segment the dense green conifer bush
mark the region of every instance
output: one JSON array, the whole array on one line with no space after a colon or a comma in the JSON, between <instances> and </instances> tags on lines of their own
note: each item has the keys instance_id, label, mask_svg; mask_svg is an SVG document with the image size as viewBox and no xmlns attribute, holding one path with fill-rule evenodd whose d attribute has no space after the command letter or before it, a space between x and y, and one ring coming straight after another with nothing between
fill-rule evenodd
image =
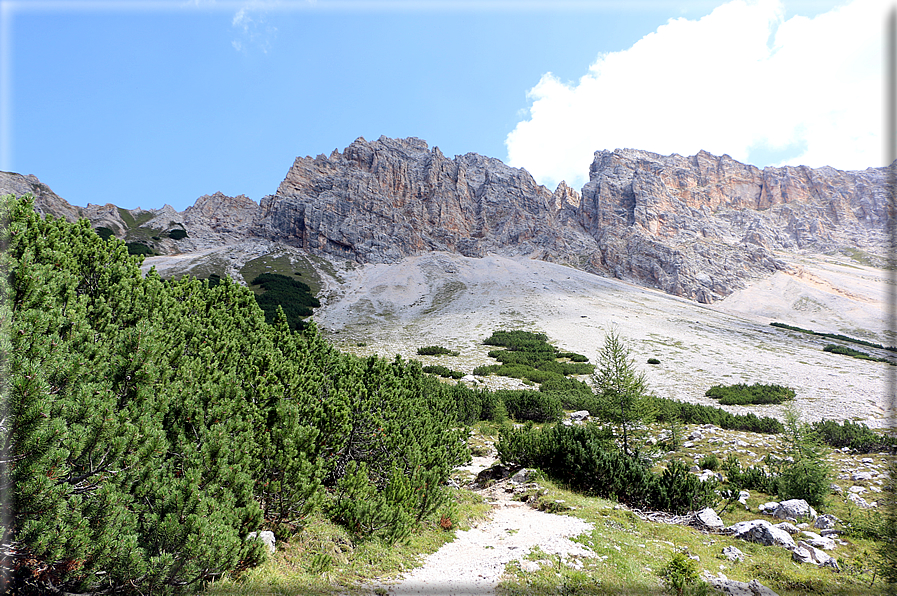
<instances>
[{"instance_id":1,"label":"dense green conifer bush","mask_svg":"<svg viewBox=\"0 0 897 596\"><path fill-rule=\"evenodd\" d=\"M312 294L309 286L302 282L283 275L271 273L264 273L251 280L250 285L254 286L258 285L265 291L256 297L258 304L264 312L266 320L271 323L276 319L278 308L283 310L290 328L297 331L304 326L304 318L313 315L312 309L320 306L319 300Z\"/></svg>"},{"instance_id":2,"label":"dense green conifer bush","mask_svg":"<svg viewBox=\"0 0 897 596\"><path fill-rule=\"evenodd\" d=\"M441 346L427 346L425 347L419 347L417 351L417 355L445 355L458 356L459 353L448 349Z\"/></svg>"},{"instance_id":3,"label":"dense green conifer bush","mask_svg":"<svg viewBox=\"0 0 897 596\"><path fill-rule=\"evenodd\" d=\"M849 356L858 359L891 364L895 364L895 362L887 358L874 357L865 352L844 346L833 344L827 344L822 350L826 352Z\"/></svg>"},{"instance_id":4,"label":"dense green conifer bush","mask_svg":"<svg viewBox=\"0 0 897 596\"><path fill-rule=\"evenodd\" d=\"M894 452L897 448L897 437L887 435L871 430L867 425L846 420L842 424L832 420L822 420L810 424L813 431L825 444L835 448L841 448L848 447L860 453L869 453L888 450Z\"/></svg>"},{"instance_id":5,"label":"dense green conifer bush","mask_svg":"<svg viewBox=\"0 0 897 596\"><path fill-rule=\"evenodd\" d=\"M656 420L662 422L669 422L670 418L676 416L682 424L711 424L727 430L738 430L770 434L777 434L783 432L784 428L781 422L775 418L769 417L759 417L752 413L740 414L732 414L718 407L683 402L673 399L653 397L656 404Z\"/></svg>"},{"instance_id":6,"label":"dense green conifer bush","mask_svg":"<svg viewBox=\"0 0 897 596\"><path fill-rule=\"evenodd\" d=\"M552 394L538 391L516 390L500 390L495 392L496 397L503 402L509 416L514 419L520 421L547 422L559 420L563 414L563 408L559 399Z\"/></svg>"},{"instance_id":7,"label":"dense green conifer bush","mask_svg":"<svg viewBox=\"0 0 897 596\"><path fill-rule=\"evenodd\" d=\"M151 247L141 242L129 242L125 244L129 255L138 255L151 256L155 254Z\"/></svg>"},{"instance_id":8,"label":"dense green conifer bush","mask_svg":"<svg viewBox=\"0 0 897 596\"><path fill-rule=\"evenodd\" d=\"M94 229L95 232L104 240L108 240L114 237L114 232L110 228L101 226Z\"/></svg>"},{"instance_id":9,"label":"dense green conifer bush","mask_svg":"<svg viewBox=\"0 0 897 596\"><path fill-rule=\"evenodd\" d=\"M263 544L244 538L262 527L296 529L310 510L320 505L337 519L394 540L442 506L448 471L468 457L455 389L423 373L418 365L345 356L323 342L313 325L294 333L281 309L269 325L250 291L223 277L217 285L190 278L165 283L152 270L145 278L121 241L102 241L84 220L76 224L35 215L30 201L7 198L2 203L4 228L3 357L7 367L2 398L14 423L0 426L0 437L10 458L4 485L17 502L4 536L8 548L0 564L11 573L9 589L18 594L109 592L169 593L198 588L207 580L256 564L263 558ZM347 498L365 498L376 511L344 513ZM478 416L487 400L474 394Z\"/></svg>"},{"instance_id":10,"label":"dense green conifer bush","mask_svg":"<svg viewBox=\"0 0 897 596\"><path fill-rule=\"evenodd\" d=\"M794 398L795 394L793 389L775 384L769 385L756 383L751 385L742 384L728 385L715 385L706 391L705 396L718 400L721 405L751 405L780 404Z\"/></svg>"},{"instance_id":11,"label":"dense green conifer bush","mask_svg":"<svg viewBox=\"0 0 897 596\"><path fill-rule=\"evenodd\" d=\"M711 505L718 499L715 482L701 482L683 463L673 460L662 474L654 474L639 456L626 454L615 444L612 432L598 425L566 426L558 423L540 430L529 424L521 428L502 427L497 449L503 462L539 468L551 477L575 489L606 498L614 498L634 507L682 513Z\"/></svg>"},{"instance_id":12,"label":"dense green conifer bush","mask_svg":"<svg viewBox=\"0 0 897 596\"><path fill-rule=\"evenodd\" d=\"M460 379L464 376L463 372L451 370L447 367L440 365L429 365L422 368L423 372L430 374L435 374L447 378Z\"/></svg>"}]
</instances>

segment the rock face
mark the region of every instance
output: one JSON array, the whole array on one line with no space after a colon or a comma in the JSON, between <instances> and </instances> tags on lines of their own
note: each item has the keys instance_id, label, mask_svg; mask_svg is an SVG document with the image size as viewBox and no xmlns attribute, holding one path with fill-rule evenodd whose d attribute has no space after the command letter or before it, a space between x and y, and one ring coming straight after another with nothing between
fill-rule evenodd
<instances>
[{"instance_id":1,"label":"rock face","mask_svg":"<svg viewBox=\"0 0 897 596\"><path fill-rule=\"evenodd\" d=\"M745 286L746 282L790 268L786 253L860 250L882 260L888 248L889 217L885 167L855 172L799 167L759 168L702 152L690 157L666 156L630 149L596 152L590 168L590 180L579 193L562 182L553 192L537 183L526 170L511 168L498 160L472 153L450 158L418 138L394 139L383 137L371 143L360 137L342 152L296 159L276 193L263 198L259 206L246 196L205 195L181 214L168 206L155 210L122 210L113 205L72 207L34 177L0 173L0 192L35 193L37 211L70 218L88 217L96 227L107 227L122 239L147 242L155 251L166 254L203 250L256 237L362 263L390 263L429 251L449 251L476 258L492 253L546 260L634 282L709 304ZM177 227L188 232L185 238L168 236Z\"/></svg>"},{"instance_id":2,"label":"rock face","mask_svg":"<svg viewBox=\"0 0 897 596\"><path fill-rule=\"evenodd\" d=\"M0 172L0 195L12 194L16 196L21 196L29 193L33 195L35 211L43 215L49 214L58 217L62 217L71 222L75 222L82 216L80 208L71 205L60 197L34 175L24 175L7 172Z\"/></svg>"},{"instance_id":3,"label":"rock face","mask_svg":"<svg viewBox=\"0 0 897 596\"><path fill-rule=\"evenodd\" d=\"M449 251L476 258L492 252L508 255L528 255L548 261L575 264L598 249L594 239L573 222L580 195L563 184L553 193L537 183L527 171L507 166L499 160L471 153L450 159L418 138L392 139L384 137L371 143L359 138L342 152L333 151L329 156L297 158L274 196L263 199L254 234L315 251L364 262L388 263L428 251Z\"/></svg>"},{"instance_id":4,"label":"rock face","mask_svg":"<svg viewBox=\"0 0 897 596\"><path fill-rule=\"evenodd\" d=\"M703 151L692 157L664 156L648 152L628 149L596 152L590 171L590 182L583 187L579 219L583 227L597 240L601 248L600 260L593 265L606 273L659 287L669 293L709 303L743 286L745 280L767 275L787 266L773 250L828 252L849 248L869 249L880 254L887 250L888 204L886 190L886 168L870 169L860 172L844 172L829 168L811 169L806 167L760 168L739 163L727 156L717 157Z\"/></svg>"},{"instance_id":5,"label":"rock face","mask_svg":"<svg viewBox=\"0 0 897 596\"><path fill-rule=\"evenodd\" d=\"M195 246L194 250L201 248L210 248L222 244L229 244L241 242L251 235L251 229L259 210L259 205L244 194L233 197L217 192L212 195L205 195L197 199L194 205L186 209L181 215L183 224L188 233L188 237L180 241L182 245L178 247L182 250L187 249L188 239Z\"/></svg>"}]
</instances>

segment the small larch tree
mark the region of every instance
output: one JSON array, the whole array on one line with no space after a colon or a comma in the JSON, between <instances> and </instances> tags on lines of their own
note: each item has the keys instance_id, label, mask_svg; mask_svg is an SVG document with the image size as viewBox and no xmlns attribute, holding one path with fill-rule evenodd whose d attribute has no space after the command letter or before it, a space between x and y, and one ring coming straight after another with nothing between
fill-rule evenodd
<instances>
[{"instance_id":1,"label":"small larch tree","mask_svg":"<svg viewBox=\"0 0 897 596\"><path fill-rule=\"evenodd\" d=\"M653 403L648 393L649 389L645 374L638 371L629 349L614 330L605 335L604 345L598 355L598 360L592 379L597 396L601 418L620 427L623 450L627 454L631 454L630 449L636 429L653 418L654 412Z\"/></svg>"}]
</instances>

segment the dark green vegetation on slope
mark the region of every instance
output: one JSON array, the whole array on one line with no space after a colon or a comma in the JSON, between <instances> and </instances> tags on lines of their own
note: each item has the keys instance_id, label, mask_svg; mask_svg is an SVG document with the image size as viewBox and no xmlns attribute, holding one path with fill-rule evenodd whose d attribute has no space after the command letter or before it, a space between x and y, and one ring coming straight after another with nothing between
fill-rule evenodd
<instances>
[{"instance_id":1,"label":"dark green vegetation on slope","mask_svg":"<svg viewBox=\"0 0 897 596\"><path fill-rule=\"evenodd\" d=\"M893 346L887 346L839 334L817 332L786 324L773 321L770 325L777 328L789 330L830 339L834 339L889 351L897 352L897 347Z\"/></svg>"},{"instance_id":2,"label":"dark green vegetation on slope","mask_svg":"<svg viewBox=\"0 0 897 596\"><path fill-rule=\"evenodd\" d=\"M550 380L562 382L567 375L589 374L594 370L594 366L587 363L587 357L578 354L561 351L547 343L547 335L519 330L513 331L496 331L488 338L483 341L483 344L506 348L501 350L493 350L488 353L489 357L499 360L500 365L486 365L478 367L472 373L476 375L487 375L491 374L526 379L534 383L543 383ZM562 362L558 359L566 359L570 362Z\"/></svg>"},{"instance_id":3,"label":"dark green vegetation on slope","mask_svg":"<svg viewBox=\"0 0 897 596\"><path fill-rule=\"evenodd\" d=\"M715 399L722 405L754 405L779 404L791 400L796 396L793 389L775 384L769 385L756 383L751 385L742 384L730 385L715 385L706 391L705 396Z\"/></svg>"},{"instance_id":4,"label":"dark green vegetation on slope","mask_svg":"<svg viewBox=\"0 0 897 596\"><path fill-rule=\"evenodd\" d=\"M897 364L896 362L887 358L875 357L867 353L844 346L833 344L827 344L822 350L826 352L844 355L863 360L878 362L882 362L893 365Z\"/></svg>"},{"instance_id":5,"label":"dark green vegetation on slope","mask_svg":"<svg viewBox=\"0 0 897 596\"><path fill-rule=\"evenodd\" d=\"M310 287L305 283L280 274L272 273L263 273L252 280L250 284L253 288L257 287L260 291L256 296L256 301L265 314L265 318L268 323L273 323L278 315L278 310L282 310L291 329L300 330L304 325L304 318L313 315L312 308L320 307L320 302L312 293Z\"/></svg>"},{"instance_id":6,"label":"dark green vegetation on slope","mask_svg":"<svg viewBox=\"0 0 897 596\"><path fill-rule=\"evenodd\" d=\"M540 468L558 481L568 486L597 496L614 498L633 507L681 513L697 510L713 505L718 499L715 482L703 482L688 471L688 466L678 460L672 460L661 474L654 473L642 458L630 455L616 447L612 433L595 425L575 426L555 425L539 430L530 425L518 429L507 427L502 430L497 449L503 461Z\"/></svg>"}]
</instances>

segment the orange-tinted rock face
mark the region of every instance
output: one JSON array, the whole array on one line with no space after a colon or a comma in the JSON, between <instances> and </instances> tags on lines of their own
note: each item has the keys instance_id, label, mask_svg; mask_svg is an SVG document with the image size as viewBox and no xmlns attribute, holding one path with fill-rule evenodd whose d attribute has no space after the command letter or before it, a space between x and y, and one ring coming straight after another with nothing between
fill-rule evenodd
<instances>
[{"instance_id":1,"label":"orange-tinted rock face","mask_svg":"<svg viewBox=\"0 0 897 596\"><path fill-rule=\"evenodd\" d=\"M584 187L577 221L598 241L602 255L597 268L613 275L653 285L671 293L709 303L742 287L745 281L786 266L772 251L805 251L830 252L852 247L881 252L887 248L888 205L883 168L854 172L839 171L832 168L783 167L761 169L740 163L727 156L716 157L703 151L693 157L662 156L648 152L628 149L596 152L590 171L590 182Z\"/></svg>"}]
</instances>

